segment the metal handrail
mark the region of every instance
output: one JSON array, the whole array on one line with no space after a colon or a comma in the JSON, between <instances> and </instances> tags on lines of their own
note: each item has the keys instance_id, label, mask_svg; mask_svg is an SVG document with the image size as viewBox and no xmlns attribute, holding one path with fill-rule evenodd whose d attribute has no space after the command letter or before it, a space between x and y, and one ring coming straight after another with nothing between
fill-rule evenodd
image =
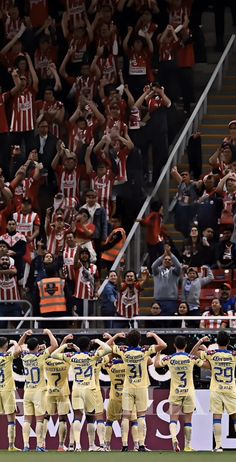
<instances>
[{"instance_id":1,"label":"metal handrail","mask_svg":"<svg viewBox=\"0 0 236 462\"><path fill-rule=\"evenodd\" d=\"M32 305L27 299L13 300L9 299L11 300L1 300L1 303L4 304L24 304L28 306L28 308L26 312L24 314L22 318L22 316L17 318L13 317L15 318L13 319L9 317L0 318L0 320L8 321L9 320L19 320L20 322L16 327L16 329L19 329L25 321L28 321L28 315L32 313Z\"/></svg>"},{"instance_id":2,"label":"metal handrail","mask_svg":"<svg viewBox=\"0 0 236 462\"><path fill-rule=\"evenodd\" d=\"M42 321L46 322L57 321L55 322L62 321L60 322L71 321L75 322L78 321L84 321L85 329L89 329L89 321L121 321L132 322L134 328L138 328L138 322L147 320L152 321L180 321L184 320L188 321L197 320L199 321L204 320L215 320L218 318L215 316L156 316L139 316L128 318L113 316L65 316L57 317L53 316L49 317L35 316L30 316L25 319L28 321L33 321L38 328L38 321ZM217 317L222 321L225 320L229 321L234 320L235 322L236 317L232 315L228 316L221 316ZM22 317L8 317L7 320L12 321L22 320ZM4 317L0 317L0 321L7 319Z\"/></svg>"},{"instance_id":3,"label":"metal handrail","mask_svg":"<svg viewBox=\"0 0 236 462\"><path fill-rule=\"evenodd\" d=\"M229 54L235 42L235 35L232 35L218 63L205 88L196 106L174 146L154 188L151 194L146 199L136 219L141 219L148 208L151 202L164 182L163 200L164 210L168 210L169 202L169 180L170 168L173 163L177 163L183 155L186 144L186 142L193 131L197 129L204 115L207 111L207 100L208 94L214 83L217 77L217 90L219 91L222 85L223 70L223 66L227 67L228 65ZM140 264L140 224L135 222L128 235L124 245L113 264L111 269L116 270L127 249L128 250L134 236L135 238L134 246L135 252L135 270L139 272ZM100 296L108 280L105 280L99 289L98 293Z\"/></svg>"}]
</instances>

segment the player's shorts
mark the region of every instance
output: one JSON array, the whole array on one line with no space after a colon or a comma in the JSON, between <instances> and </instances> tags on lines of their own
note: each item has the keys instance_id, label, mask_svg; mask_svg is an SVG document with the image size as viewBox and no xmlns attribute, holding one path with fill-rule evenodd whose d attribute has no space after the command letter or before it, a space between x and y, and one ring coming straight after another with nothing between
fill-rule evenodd
<instances>
[{"instance_id":1,"label":"player's shorts","mask_svg":"<svg viewBox=\"0 0 236 462\"><path fill-rule=\"evenodd\" d=\"M46 390L32 390L26 389L24 392L24 398L23 402L24 414L26 416L40 416L44 415L46 411L45 400Z\"/></svg>"},{"instance_id":2,"label":"player's shorts","mask_svg":"<svg viewBox=\"0 0 236 462\"><path fill-rule=\"evenodd\" d=\"M15 394L15 390L11 391L7 390L9 391L1 391L0 394L0 414L6 414L4 415L13 414L16 410L16 405Z\"/></svg>"},{"instance_id":3,"label":"player's shorts","mask_svg":"<svg viewBox=\"0 0 236 462\"><path fill-rule=\"evenodd\" d=\"M59 416L63 415L67 415L70 411L70 403L69 396L54 395L54 396L50 395L47 391L45 401L47 413L51 416L52 415L58 414Z\"/></svg>"},{"instance_id":4,"label":"player's shorts","mask_svg":"<svg viewBox=\"0 0 236 462\"><path fill-rule=\"evenodd\" d=\"M92 390L87 387L82 388L82 387L79 389L73 390L72 393L72 406L73 410L79 410L83 412L83 411L87 414L94 414L95 410L95 390Z\"/></svg>"},{"instance_id":5,"label":"player's shorts","mask_svg":"<svg viewBox=\"0 0 236 462\"><path fill-rule=\"evenodd\" d=\"M99 388L94 391L95 396L95 414L102 414L104 411L104 406L102 393L100 388Z\"/></svg>"},{"instance_id":6,"label":"player's shorts","mask_svg":"<svg viewBox=\"0 0 236 462\"><path fill-rule=\"evenodd\" d=\"M171 395L169 397L169 401L170 405L178 406L181 407L182 411L185 413L193 413L196 407L195 396L194 394L188 394L187 396Z\"/></svg>"},{"instance_id":7,"label":"player's shorts","mask_svg":"<svg viewBox=\"0 0 236 462\"><path fill-rule=\"evenodd\" d=\"M231 392L233 393L215 392L211 391L210 396L210 411L214 414L223 414L225 410L229 415L234 414L236 414L236 393Z\"/></svg>"},{"instance_id":8,"label":"player's shorts","mask_svg":"<svg viewBox=\"0 0 236 462\"><path fill-rule=\"evenodd\" d=\"M125 388L123 389L122 400L122 405L123 411L127 411L131 413L135 407L137 413L146 412L148 407L148 388L144 387L146 388Z\"/></svg>"},{"instance_id":9,"label":"player's shorts","mask_svg":"<svg viewBox=\"0 0 236 462\"><path fill-rule=\"evenodd\" d=\"M107 420L112 422L121 420L122 416L122 411L123 413L122 406L122 400L113 399L109 399L107 411ZM136 409L133 409L131 416L131 421L136 421L137 419L137 414Z\"/></svg>"}]
</instances>

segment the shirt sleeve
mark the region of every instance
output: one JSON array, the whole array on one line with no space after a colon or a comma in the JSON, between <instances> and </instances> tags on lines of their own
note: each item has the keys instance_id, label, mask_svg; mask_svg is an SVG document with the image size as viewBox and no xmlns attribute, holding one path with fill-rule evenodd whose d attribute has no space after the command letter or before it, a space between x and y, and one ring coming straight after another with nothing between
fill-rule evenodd
<instances>
[{"instance_id":1,"label":"shirt sleeve","mask_svg":"<svg viewBox=\"0 0 236 462\"><path fill-rule=\"evenodd\" d=\"M169 366L170 357L168 356L163 357L162 360L161 358L159 362L161 367Z\"/></svg>"},{"instance_id":2,"label":"shirt sleeve","mask_svg":"<svg viewBox=\"0 0 236 462\"><path fill-rule=\"evenodd\" d=\"M156 354L156 345L151 345L145 353L145 356L149 357L150 356L154 354Z\"/></svg>"},{"instance_id":3,"label":"shirt sleeve","mask_svg":"<svg viewBox=\"0 0 236 462\"><path fill-rule=\"evenodd\" d=\"M117 345L114 345L112 349L112 352L115 354L119 355L122 359L124 358L124 354L123 353L119 348Z\"/></svg>"}]
</instances>

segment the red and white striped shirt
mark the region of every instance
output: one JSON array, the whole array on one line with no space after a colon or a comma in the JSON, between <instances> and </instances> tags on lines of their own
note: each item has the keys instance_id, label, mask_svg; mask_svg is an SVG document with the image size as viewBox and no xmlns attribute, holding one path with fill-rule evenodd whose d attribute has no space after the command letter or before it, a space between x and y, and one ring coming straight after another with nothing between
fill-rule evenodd
<instances>
[{"instance_id":1,"label":"red and white striped shirt","mask_svg":"<svg viewBox=\"0 0 236 462\"><path fill-rule=\"evenodd\" d=\"M216 316L214 320L204 320L203 318L204 325L203 327L206 329L220 329L221 327L222 321L223 320L219 318L221 317ZM207 311L202 314L202 317L210 316L213 314L209 311ZM201 322L202 324L202 321Z\"/></svg>"},{"instance_id":2,"label":"red and white striped shirt","mask_svg":"<svg viewBox=\"0 0 236 462\"><path fill-rule=\"evenodd\" d=\"M74 198L78 199L79 197L79 187L80 171L79 167L78 167L71 172L66 172L63 166L58 166L56 169L57 180L58 186L59 191L62 192L64 197L67 198Z\"/></svg>"},{"instance_id":3,"label":"red and white striped shirt","mask_svg":"<svg viewBox=\"0 0 236 462\"><path fill-rule=\"evenodd\" d=\"M29 214L24 214L20 212L15 212L13 215L14 220L15 220L17 225L16 228L17 232L22 233L25 237L29 237L33 234L34 228L35 225L39 226L40 224L40 219L37 213L32 211L33 212L27 213Z\"/></svg>"},{"instance_id":4,"label":"red and white striped shirt","mask_svg":"<svg viewBox=\"0 0 236 462\"><path fill-rule=\"evenodd\" d=\"M86 12L85 0L67 0L67 11L72 18L74 26L78 20L79 21L81 19L81 15Z\"/></svg>"},{"instance_id":5,"label":"red and white striped shirt","mask_svg":"<svg viewBox=\"0 0 236 462\"><path fill-rule=\"evenodd\" d=\"M112 189L114 182L114 176L109 170L106 174L99 178L95 172L91 174L91 189L92 189L97 192L97 196L98 196L97 202L105 209L107 214L107 217L109 220L111 202L112 200Z\"/></svg>"},{"instance_id":6,"label":"red and white striped shirt","mask_svg":"<svg viewBox=\"0 0 236 462\"><path fill-rule=\"evenodd\" d=\"M127 158L129 154L130 151L126 148L122 148L117 154L118 154L118 173L115 180L114 184L116 185L125 183L127 180L127 172L126 168Z\"/></svg>"},{"instance_id":7,"label":"red and white striped shirt","mask_svg":"<svg viewBox=\"0 0 236 462\"><path fill-rule=\"evenodd\" d=\"M74 296L75 298L92 300L94 298L95 284L95 279L97 276L97 266L91 263L88 269L87 269L82 265L79 269L75 270L74 271L74 275L75 287Z\"/></svg>"},{"instance_id":8,"label":"red and white striped shirt","mask_svg":"<svg viewBox=\"0 0 236 462\"><path fill-rule=\"evenodd\" d=\"M55 229L55 225L53 224L54 223L50 224L47 230L47 251L53 254L58 255L58 253L63 251L65 244L65 240L66 234L70 228L69 224L65 223L64 224L64 228L59 230Z\"/></svg>"},{"instance_id":9,"label":"red and white striped shirt","mask_svg":"<svg viewBox=\"0 0 236 462\"><path fill-rule=\"evenodd\" d=\"M139 305L139 295L141 290L141 286L139 282L137 282L133 285L128 285L125 283L122 284L118 297L117 308L118 313L122 316L127 318L139 315L140 308Z\"/></svg>"},{"instance_id":10,"label":"red and white striped shirt","mask_svg":"<svg viewBox=\"0 0 236 462\"><path fill-rule=\"evenodd\" d=\"M34 130L34 101L35 93L32 88L26 88L22 93L18 93L14 98L12 109L12 115L10 129L11 132L22 132Z\"/></svg>"},{"instance_id":11,"label":"red and white striped shirt","mask_svg":"<svg viewBox=\"0 0 236 462\"><path fill-rule=\"evenodd\" d=\"M19 292L18 290L16 277L14 276L10 276L2 274L1 276L0 274L0 301L3 302L10 300L20 300ZM14 268L11 265L10 269Z\"/></svg>"},{"instance_id":12,"label":"red and white striped shirt","mask_svg":"<svg viewBox=\"0 0 236 462\"><path fill-rule=\"evenodd\" d=\"M79 128L76 124L74 125L69 124L69 141L68 146L70 150L78 155L80 153L81 149L84 144L90 145L90 144L94 139L94 132L96 125L96 121L94 124L87 126L84 130Z\"/></svg>"},{"instance_id":13,"label":"red and white striped shirt","mask_svg":"<svg viewBox=\"0 0 236 462\"><path fill-rule=\"evenodd\" d=\"M77 248L77 246L73 247L70 247L66 246L63 253L63 260L64 266L68 275L69 280L73 280L74 272L74 259Z\"/></svg>"}]
</instances>

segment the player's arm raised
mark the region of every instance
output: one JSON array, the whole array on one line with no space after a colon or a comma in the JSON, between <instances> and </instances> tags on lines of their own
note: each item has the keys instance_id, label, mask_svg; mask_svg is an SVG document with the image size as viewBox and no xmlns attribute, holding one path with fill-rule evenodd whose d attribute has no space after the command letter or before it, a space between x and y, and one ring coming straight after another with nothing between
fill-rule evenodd
<instances>
[{"instance_id":1,"label":"player's arm raised","mask_svg":"<svg viewBox=\"0 0 236 462\"><path fill-rule=\"evenodd\" d=\"M95 356L99 358L100 357L104 356L112 352L112 348L106 343L102 341L99 339L94 339L93 341L97 344L102 348L100 348L96 351Z\"/></svg>"},{"instance_id":2,"label":"player's arm raised","mask_svg":"<svg viewBox=\"0 0 236 462\"><path fill-rule=\"evenodd\" d=\"M158 335L153 332L149 332L146 334L147 338L154 338L157 344L158 345L154 345L155 347L156 352L159 352L166 348L167 348L167 346L166 342L163 341Z\"/></svg>"},{"instance_id":3,"label":"player's arm raised","mask_svg":"<svg viewBox=\"0 0 236 462\"><path fill-rule=\"evenodd\" d=\"M27 337L31 336L33 334L32 330L27 330L20 338L18 342L18 346L21 347L26 343Z\"/></svg>"},{"instance_id":4,"label":"player's arm raised","mask_svg":"<svg viewBox=\"0 0 236 462\"><path fill-rule=\"evenodd\" d=\"M110 346L114 345L115 341L119 338L123 338L123 340L126 336L127 335L123 332L118 332L120 333L117 333L113 336L112 336L108 333L104 333L103 336L104 339L108 339L106 343L106 344Z\"/></svg>"},{"instance_id":5,"label":"player's arm raised","mask_svg":"<svg viewBox=\"0 0 236 462\"><path fill-rule=\"evenodd\" d=\"M58 346L58 344L57 340L53 334L50 329L44 329L43 332L43 334L48 336L50 341L50 345L47 349L50 354L54 351L55 351Z\"/></svg>"},{"instance_id":6,"label":"player's arm raised","mask_svg":"<svg viewBox=\"0 0 236 462\"><path fill-rule=\"evenodd\" d=\"M199 358L200 354L200 350L201 352L202 350L201 346L202 348L203 343L208 342L211 340L206 336L205 336L202 338L195 344L190 353L191 355L198 356Z\"/></svg>"},{"instance_id":7,"label":"player's arm raised","mask_svg":"<svg viewBox=\"0 0 236 462\"><path fill-rule=\"evenodd\" d=\"M9 343L9 345L11 345L9 349L8 348L8 352L11 352L12 354L12 356L17 357L21 354L22 350L21 346L19 345L17 341L13 340L10 340Z\"/></svg>"},{"instance_id":8,"label":"player's arm raised","mask_svg":"<svg viewBox=\"0 0 236 462\"><path fill-rule=\"evenodd\" d=\"M57 359L62 359L66 361L69 361L69 358L66 357L66 355L64 355L64 350L68 348L71 344L65 343L63 343L51 354L51 357Z\"/></svg>"}]
</instances>

